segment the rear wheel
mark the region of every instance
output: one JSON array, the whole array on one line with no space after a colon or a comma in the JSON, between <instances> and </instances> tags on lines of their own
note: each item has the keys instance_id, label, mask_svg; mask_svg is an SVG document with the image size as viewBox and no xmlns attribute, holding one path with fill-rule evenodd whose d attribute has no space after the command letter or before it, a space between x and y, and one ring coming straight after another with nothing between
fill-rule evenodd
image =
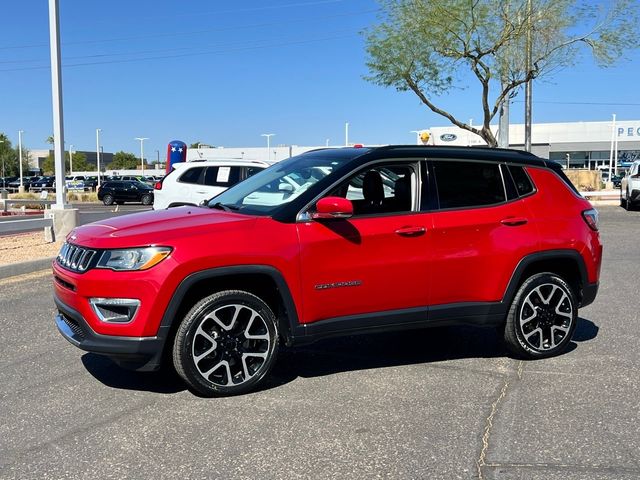
<instances>
[{"instance_id":1,"label":"rear wheel","mask_svg":"<svg viewBox=\"0 0 640 480\"><path fill-rule=\"evenodd\" d=\"M173 352L173 361L177 372L193 389L207 396L220 396L242 394L256 388L268 374L275 362L278 350L278 334L275 316L267 304L251 293L235 290L227 290L210 295L199 302L188 312L179 327L175 338Z\"/></svg>"},{"instance_id":2,"label":"rear wheel","mask_svg":"<svg viewBox=\"0 0 640 480\"><path fill-rule=\"evenodd\" d=\"M113 204L114 203L114 199L112 195L108 194L105 194L103 198L103 203L108 206Z\"/></svg>"},{"instance_id":3,"label":"rear wheel","mask_svg":"<svg viewBox=\"0 0 640 480\"><path fill-rule=\"evenodd\" d=\"M508 348L517 355L526 358L545 358L560 354L568 347L577 322L577 304L574 293L567 283L560 277L552 273L539 273L530 277L522 284L514 298L507 317L504 336Z\"/></svg>"}]
</instances>

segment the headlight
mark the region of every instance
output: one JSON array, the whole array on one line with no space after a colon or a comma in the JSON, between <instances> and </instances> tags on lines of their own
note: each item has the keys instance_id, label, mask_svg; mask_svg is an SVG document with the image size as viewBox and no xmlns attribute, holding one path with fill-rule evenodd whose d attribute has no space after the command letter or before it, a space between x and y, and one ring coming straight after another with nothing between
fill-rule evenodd
<instances>
[{"instance_id":1,"label":"headlight","mask_svg":"<svg viewBox=\"0 0 640 480\"><path fill-rule=\"evenodd\" d=\"M97 264L97 268L107 268L115 270L145 270L150 268L159 263L170 254L172 248L166 247L148 247L144 248L139 248L112 250L105 250Z\"/></svg>"}]
</instances>

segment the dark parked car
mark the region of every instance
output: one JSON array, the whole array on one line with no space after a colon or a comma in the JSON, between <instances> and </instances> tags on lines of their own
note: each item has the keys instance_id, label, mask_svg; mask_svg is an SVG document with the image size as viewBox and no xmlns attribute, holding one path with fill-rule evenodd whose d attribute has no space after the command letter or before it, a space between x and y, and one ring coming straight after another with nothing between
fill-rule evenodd
<instances>
[{"instance_id":1,"label":"dark parked car","mask_svg":"<svg viewBox=\"0 0 640 480\"><path fill-rule=\"evenodd\" d=\"M612 181L614 189L615 188L621 188L621 184L622 180L624 177L625 176L624 173L619 173L621 174L616 174L612 176Z\"/></svg>"},{"instance_id":2,"label":"dark parked car","mask_svg":"<svg viewBox=\"0 0 640 480\"><path fill-rule=\"evenodd\" d=\"M98 178L96 177L86 177L84 181L84 187L85 191L92 191L96 190L98 182Z\"/></svg>"},{"instance_id":3,"label":"dark parked car","mask_svg":"<svg viewBox=\"0 0 640 480\"><path fill-rule=\"evenodd\" d=\"M122 204L126 202L139 202L145 205L151 205L153 202L153 188L141 182L135 181L109 181L102 184L97 193L98 199L102 201L106 205L110 205L114 203Z\"/></svg>"},{"instance_id":4,"label":"dark parked car","mask_svg":"<svg viewBox=\"0 0 640 480\"><path fill-rule=\"evenodd\" d=\"M10 183L16 180L19 177L11 176L6 176L4 177L0 177L0 188L8 188L9 183Z\"/></svg>"},{"instance_id":5,"label":"dark parked car","mask_svg":"<svg viewBox=\"0 0 640 480\"><path fill-rule=\"evenodd\" d=\"M39 178L35 180L30 183L29 190L33 192L39 192L44 190L47 191L55 191L55 176L45 176Z\"/></svg>"},{"instance_id":6,"label":"dark parked car","mask_svg":"<svg viewBox=\"0 0 640 480\"><path fill-rule=\"evenodd\" d=\"M29 191L32 182L35 182L41 179L43 177L22 177L22 184L24 188L24 191ZM18 192L20 185L20 178L17 176L15 180L7 184L7 189L11 192Z\"/></svg>"}]
</instances>

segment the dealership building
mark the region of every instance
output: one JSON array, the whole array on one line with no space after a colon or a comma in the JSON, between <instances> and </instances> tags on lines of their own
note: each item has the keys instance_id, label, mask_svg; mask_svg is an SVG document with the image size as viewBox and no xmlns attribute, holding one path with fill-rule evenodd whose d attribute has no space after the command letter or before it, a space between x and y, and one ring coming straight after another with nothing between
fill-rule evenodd
<instances>
[{"instance_id":1,"label":"dealership building","mask_svg":"<svg viewBox=\"0 0 640 480\"><path fill-rule=\"evenodd\" d=\"M543 123L532 125L532 152L540 157L557 161L572 168L608 168L613 151L617 148L617 165L624 167L640 157L640 120L615 122L615 127L611 121L599 122ZM427 130L431 135L428 143L438 145L476 146L486 145L484 141L477 135L454 126L447 127L434 127ZM509 144L511 148L524 149L524 124L516 124L509 127ZM497 134L497 125L491 128Z\"/></svg>"}]
</instances>

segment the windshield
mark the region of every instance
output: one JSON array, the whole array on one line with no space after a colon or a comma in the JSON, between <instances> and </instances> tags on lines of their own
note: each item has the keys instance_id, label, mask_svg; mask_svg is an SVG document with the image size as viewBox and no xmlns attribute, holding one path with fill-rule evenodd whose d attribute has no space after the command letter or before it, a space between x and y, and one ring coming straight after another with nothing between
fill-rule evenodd
<instances>
[{"instance_id":1,"label":"windshield","mask_svg":"<svg viewBox=\"0 0 640 480\"><path fill-rule=\"evenodd\" d=\"M270 215L281 206L295 199L319 181L346 163L349 158L323 158L317 155L309 156L302 155L278 163L254 175L211 199L208 204L209 208L217 208L236 211L254 215Z\"/></svg>"}]
</instances>

